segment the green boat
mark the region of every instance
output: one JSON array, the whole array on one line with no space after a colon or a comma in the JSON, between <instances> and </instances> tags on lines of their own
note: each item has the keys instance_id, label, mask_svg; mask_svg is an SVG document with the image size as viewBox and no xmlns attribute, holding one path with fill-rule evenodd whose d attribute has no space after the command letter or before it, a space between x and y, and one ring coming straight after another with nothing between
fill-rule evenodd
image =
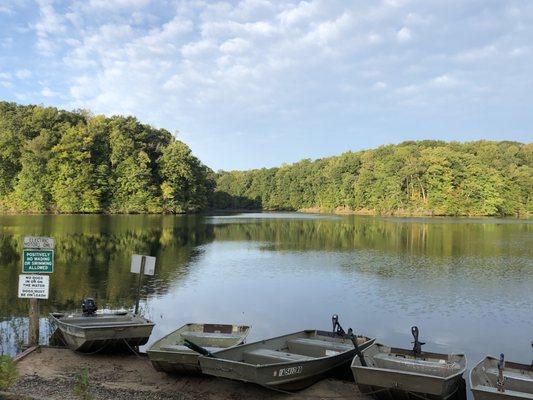
<instances>
[{"instance_id":1,"label":"green boat","mask_svg":"<svg viewBox=\"0 0 533 400\"><path fill-rule=\"evenodd\" d=\"M152 331L154 324L150 321L141 316L124 311L116 312L97 313L93 299L85 299L82 304L83 313L50 313L51 320L61 334L61 340L73 351L85 353L93 353L106 350L114 350L120 348L132 348L146 344Z\"/></svg>"},{"instance_id":2,"label":"green boat","mask_svg":"<svg viewBox=\"0 0 533 400\"><path fill-rule=\"evenodd\" d=\"M173 373L191 372L196 373L201 371L198 361L198 353L190 349L184 345L184 339L187 339L207 349L212 352L238 345L244 342L250 330L250 326L239 325L217 324L203 324L189 323L176 330L154 343L147 352L150 360L154 368L159 371Z\"/></svg>"},{"instance_id":3,"label":"green boat","mask_svg":"<svg viewBox=\"0 0 533 400\"><path fill-rule=\"evenodd\" d=\"M422 352L421 347L422 343L418 341L418 328L413 326L412 331L415 338L413 350L394 348L378 343L372 345L362 351L362 355L354 357L352 364L352 373L361 392L373 396L378 399L410 399L414 400L464 398L465 391L462 376L466 368L466 357L461 354L454 354L450 355L438 353Z\"/></svg>"},{"instance_id":4,"label":"green boat","mask_svg":"<svg viewBox=\"0 0 533 400\"><path fill-rule=\"evenodd\" d=\"M514 400L533 399L533 365L528 365L505 361L502 353L499 359L489 356L486 357L475 366L470 372L469 378L470 382L470 386L475 400Z\"/></svg>"},{"instance_id":5,"label":"green boat","mask_svg":"<svg viewBox=\"0 0 533 400\"><path fill-rule=\"evenodd\" d=\"M199 360L202 372L214 376L255 383L270 389L286 392L290 392L302 389L311 385L327 376L333 371L348 367L357 350L354 346L353 340L357 342L359 349L363 349L370 345L375 340L363 336L353 337L335 332L315 330L302 331L236 347L201 356Z\"/></svg>"}]
</instances>

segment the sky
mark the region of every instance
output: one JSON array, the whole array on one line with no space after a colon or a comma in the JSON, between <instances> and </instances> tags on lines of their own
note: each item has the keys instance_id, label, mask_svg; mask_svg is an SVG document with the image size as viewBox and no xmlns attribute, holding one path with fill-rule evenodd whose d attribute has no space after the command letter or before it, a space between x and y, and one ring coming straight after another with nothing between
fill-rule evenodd
<instances>
[{"instance_id":1,"label":"sky","mask_svg":"<svg viewBox=\"0 0 533 400\"><path fill-rule=\"evenodd\" d=\"M270 167L309 158L313 159L407 140L434 139L466 141L481 139L533 142L533 0L471 0L319 0L297 1L271 0L213 1L193 0L0 0L0 99L25 104L43 104L69 109L89 109L95 114L136 116L140 121L167 129L191 147L194 153L211 168L224 170Z\"/></svg>"}]
</instances>

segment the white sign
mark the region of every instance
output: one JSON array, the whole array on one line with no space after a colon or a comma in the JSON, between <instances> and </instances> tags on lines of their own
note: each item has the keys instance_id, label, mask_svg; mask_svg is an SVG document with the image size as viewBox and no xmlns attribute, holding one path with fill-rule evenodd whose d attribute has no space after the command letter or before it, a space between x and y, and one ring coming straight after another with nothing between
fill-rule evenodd
<instances>
[{"instance_id":1,"label":"white sign","mask_svg":"<svg viewBox=\"0 0 533 400\"><path fill-rule=\"evenodd\" d=\"M19 275L19 279L18 298L48 299L49 293L49 275Z\"/></svg>"},{"instance_id":2,"label":"white sign","mask_svg":"<svg viewBox=\"0 0 533 400\"><path fill-rule=\"evenodd\" d=\"M23 248L38 249L54 249L54 239L49 237L43 237L25 236L23 242Z\"/></svg>"},{"instance_id":3,"label":"white sign","mask_svg":"<svg viewBox=\"0 0 533 400\"><path fill-rule=\"evenodd\" d=\"M145 260L144 275L155 275L155 269L156 257L146 256L135 254L133 253L131 263L131 272L139 274L141 269L142 258L145 257L146 261Z\"/></svg>"}]
</instances>

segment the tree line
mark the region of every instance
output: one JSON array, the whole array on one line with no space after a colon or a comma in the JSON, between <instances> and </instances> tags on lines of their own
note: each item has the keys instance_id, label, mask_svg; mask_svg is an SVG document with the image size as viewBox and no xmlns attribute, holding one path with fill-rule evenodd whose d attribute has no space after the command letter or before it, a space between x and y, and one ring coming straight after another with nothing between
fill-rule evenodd
<instances>
[{"instance_id":1,"label":"tree line","mask_svg":"<svg viewBox=\"0 0 533 400\"><path fill-rule=\"evenodd\" d=\"M533 144L504 141L447 142L439 141L411 141L312 161L308 159L289 165L245 171L220 171L216 174L197 159L185 144L175 139L170 132L141 123L134 117L112 116L94 116L83 110L70 112L49 107L0 102L0 212L25 213L183 213L222 209L303 210L373 214L524 216L532 213L533 169Z\"/></svg>"},{"instance_id":2,"label":"tree line","mask_svg":"<svg viewBox=\"0 0 533 400\"><path fill-rule=\"evenodd\" d=\"M532 197L533 185L533 144L504 141L445 142L444 141L410 141L395 145L382 146L376 149L345 153L339 156L325 158L312 161L307 159L290 165L244 171L220 171L216 177L216 188L214 203L217 208L239 209L294 210L332 211L364 214L413 215L492 216L525 216L533 211Z\"/></svg>"},{"instance_id":3,"label":"tree line","mask_svg":"<svg viewBox=\"0 0 533 400\"><path fill-rule=\"evenodd\" d=\"M30 105L26 106L0 101L0 212L56 213L173 213L194 212L208 208L215 182L212 171L199 161L185 144L175 139L170 132L141 123L134 117L113 116L109 118L91 115L85 111L70 112L54 108Z\"/></svg>"}]
</instances>

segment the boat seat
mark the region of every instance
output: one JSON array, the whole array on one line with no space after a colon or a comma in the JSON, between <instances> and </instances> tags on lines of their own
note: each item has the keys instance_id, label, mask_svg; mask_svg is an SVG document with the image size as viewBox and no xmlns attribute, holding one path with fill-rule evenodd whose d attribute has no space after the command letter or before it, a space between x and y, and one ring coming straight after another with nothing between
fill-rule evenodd
<instances>
[{"instance_id":1,"label":"boat seat","mask_svg":"<svg viewBox=\"0 0 533 400\"><path fill-rule=\"evenodd\" d=\"M217 333L197 332L185 332L181 333L182 337L189 339L193 341L196 339L225 339L223 340L233 339L237 340L242 337L242 333L233 333L229 334L225 333Z\"/></svg>"},{"instance_id":2,"label":"boat seat","mask_svg":"<svg viewBox=\"0 0 533 400\"><path fill-rule=\"evenodd\" d=\"M424 360L424 359L397 356L393 354L383 353L379 353L373 356L373 360L378 368L382 368L431 375L439 377L446 377L455 374L461 370L461 365L456 362L452 362L441 359Z\"/></svg>"},{"instance_id":3,"label":"boat seat","mask_svg":"<svg viewBox=\"0 0 533 400\"><path fill-rule=\"evenodd\" d=\"M160 347L160 350L165 351L179 352L183 352L194 353L194 351L183 345L165 345ZM213 347L203 347L206 349L211 352L213 352L221 350L221 348Z\"/></svg>"},{"instance_id":4,"label":"boat seat","mask_svg":"<svg viewBox=\"0 0 533 400\"><path fill-rule=\"evenodd\" d=\"M300 338L297 338L288 340L288 347L291 352L312 357L323 357L336 355L347 351L354 350L353 344L341 343L316 339Z\"/></svg>"},{"instance_id":5,"label":"boat seat","mask_svg":"<svg viewBox=\"0 0 533 400\"><path fill-rule=\"evenodd\" d=\"M505 385L505 389L510 390L531 393L533 394L533 378L531 374L526 373L522 373L517 370L513 370L505 369L504 371ZM498 368L487 368L485 371L491 381L495 385L497 381L498 377Z\"/></svg>"},{"instance_id":6,"label":"boat seat","mask_svg":"<svg viewBox=\"0 0 533 400\"><path fill-rule=\"evenodd\" d=\"M246 363L258 365L266 364L270 364L303 361L311 360L315 358L297 354L267 349L256 349L243 352L243 361Z\"/></svg>"}]
</instances>

